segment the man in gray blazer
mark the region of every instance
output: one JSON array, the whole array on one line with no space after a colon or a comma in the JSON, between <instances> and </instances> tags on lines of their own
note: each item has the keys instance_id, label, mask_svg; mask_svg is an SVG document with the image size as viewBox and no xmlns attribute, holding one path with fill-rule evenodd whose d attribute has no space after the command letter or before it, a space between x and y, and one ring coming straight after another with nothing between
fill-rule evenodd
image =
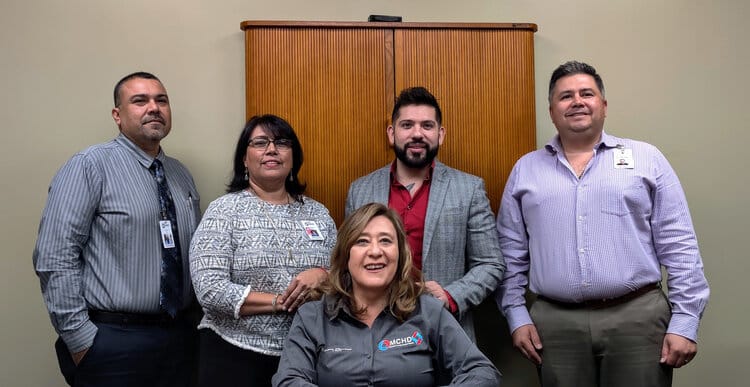
<instances>
[{"instance_id":1,"label":"man in gray blazer","mask_svg":"<svg viewBox=\"0 0 750 387\"><path fill-rule=\"evenodd\" d=\"M445 129L441 124L441 110L434 96L422 86L403 90L397 99L392 114L392 125L387 128L387 136L396 156L395 162L358 179L350 186L346 203L346 215L363 205L372 202L384 203L398 211L405 225L416 268L423 270L426 291L445 303L446 307L455 315L469 336L474 340L474 329L470 311L494 290L502 279L505 266L501 253L492 213L482 179L449 167L435 160L439 147L445 139Z\"/></svg>"}]
</instances>

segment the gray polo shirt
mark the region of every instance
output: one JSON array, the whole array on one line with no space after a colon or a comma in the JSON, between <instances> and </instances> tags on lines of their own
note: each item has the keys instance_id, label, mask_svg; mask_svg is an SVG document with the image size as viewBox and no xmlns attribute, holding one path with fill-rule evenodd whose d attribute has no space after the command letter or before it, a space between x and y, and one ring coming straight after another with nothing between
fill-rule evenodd
<instances>
[{"instance_id":1,"label":"gray polo shirt","mask_svg":"<svg viewBox=\"0 0 750 387\"><path fill-rule=\"evenodd\" d=\"M499 386L501 375L491 362L482 354L443 304L432 296L422 295L419 300L417 307L407 320L400 324L386 309L375 320L371 328L354 317L341 300L326 296L322 300L307 303L301 307L295 317L284 347L278 371L273 378L273 386L402 386L417 387L449 384L453 386Z\"/></svg>"}]
</instances>

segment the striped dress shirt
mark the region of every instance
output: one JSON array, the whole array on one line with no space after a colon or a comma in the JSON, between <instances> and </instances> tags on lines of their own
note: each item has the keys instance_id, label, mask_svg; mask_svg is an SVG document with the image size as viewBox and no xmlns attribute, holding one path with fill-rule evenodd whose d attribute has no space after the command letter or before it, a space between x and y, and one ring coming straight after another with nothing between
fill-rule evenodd
<instances>
[{"instance_id":1,"label":"striped dress shirt","mask_svg":"<svg viewBox=\"0 0 750 387\"><path fill-rule=\"evenodd\" d=\"M525 304L524 294L526 285L534 293L565 302L573 302L621 296L648 284L661 281L661 266L666 269L669 300L672 306L672 315L667 331L696 341L699 322L708 300L709 290L684 192L675 173L664 156L653 146L642 142L619 138L602 133L601 142L594 148L594 155L579 180L565 158L558 136L543 148L525 155L514 166L505 188L497 221L502 250L507 266L503 282L497 295L497 302L507 319L511 330L532 322ZM614 155L617 149L632 149L632 168L618 166Z\"/></svg>"},{"instance_id":2,"label":"striped dress shirt","mask_svg":"<svg viewBox=\"0 0 750 387\"><path fill-rule=\"evenodd\" d=\"M148 169L154 159L121 134L112 141L93 146L75 155L58 171L49 188L47 203L42 215L33 260L36 272L40 279L42 293L54 327L72 353L91 347L97 328L88 318L88 309L137 313L158 313L162 254L159 224L160 212L156 182ZM175 203L180 242L187 247L200 218L199 197L190 172L179 161L168 157L160 150L157 158L163 163L167 181ZM188 251L185 247L182 252L184 272L183 283L190 285ZM192 298L192 288L186 285L183 290L184 308Z\"/></svg>"}]
</instances>

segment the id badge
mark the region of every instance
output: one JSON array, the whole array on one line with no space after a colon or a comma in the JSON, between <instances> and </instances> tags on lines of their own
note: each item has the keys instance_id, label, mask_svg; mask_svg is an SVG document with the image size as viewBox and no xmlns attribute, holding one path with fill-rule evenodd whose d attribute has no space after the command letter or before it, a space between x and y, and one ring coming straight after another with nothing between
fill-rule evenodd
<instances>
[{"instance_id":1,"label":"id badge","mask_svg":"<svg viewBox=\"0 0 750 387\"><path fill-rule=\"evenodd\" d=\"M320 230L320 229L315 221L301 221L301 223L309 240L320 241L324 240L324 238Z\"/></svg>"},{"instance_id":2,"label":"id badge","mask_svg":"<svg viewBox=\"0 0 750 387\"><path fill-rule=\"evenodd\" d=\"M174 248L175 246L174 238L172 230L171 221L167 220L160 220L159 223L162 241L164 248Z\"/></svg>"},{"instance_id":3,"label":"id badge","mask_svg":"<svg viewBox=\"0 0 750 387\"><path fill-rule=\"evenodd\" d=\"M613 163L615 169L634 169L634 163L633 156L631 148L617 147L613 153Z\"/></svg>"}]
</instances>

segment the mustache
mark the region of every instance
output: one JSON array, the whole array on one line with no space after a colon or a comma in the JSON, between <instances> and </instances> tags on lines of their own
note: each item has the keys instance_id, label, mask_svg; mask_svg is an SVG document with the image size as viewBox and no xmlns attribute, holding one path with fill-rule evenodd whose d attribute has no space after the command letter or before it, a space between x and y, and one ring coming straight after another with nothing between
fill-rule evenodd
<instances>
[{"instance_id":1,"label":"mustache","mask_svg":"<svg viewBox=\"0 0 750 387\"><path fill-rule=\"evenodd\" d=\"M565 116L570 116L578 114L590 114L590 112L586 109L574 109L576 110L571 110L565 113Z\"/></svg>"},{"instance_id":2,"label":"mustache","mask_svg":"<svg viewBox=\"0 0 750 387\"><path fill-rule=\"evenodd\" d=\"M142 124L146 124L152 122L159 122L163 124L165 124L165 120L161 114L151 114L147 116L142 120Z\"/></svg>"}]
</instances>

